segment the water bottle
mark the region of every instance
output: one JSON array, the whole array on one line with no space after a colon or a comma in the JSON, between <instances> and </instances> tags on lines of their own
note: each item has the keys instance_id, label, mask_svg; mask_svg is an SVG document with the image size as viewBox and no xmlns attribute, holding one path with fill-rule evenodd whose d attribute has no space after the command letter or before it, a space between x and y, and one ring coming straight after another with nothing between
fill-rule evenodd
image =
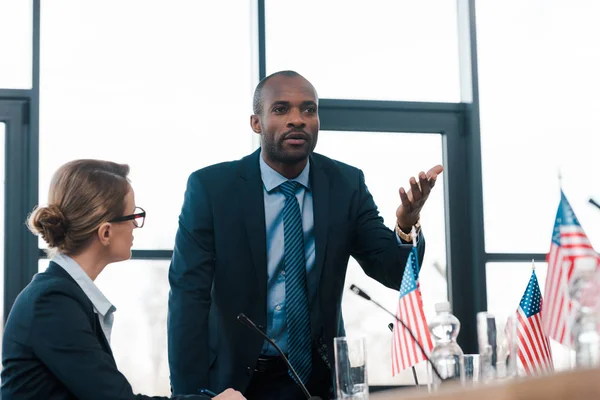
<instances>
[{"instance_id":1,"label":"water bottle","mask_svg":"<svg viewBox=\"0 0 600 400\"><path fill-rule=\"evenodd\" d=\"M457 337L460 329L460 322L451 312L451 307L449 301L435 304L436 315L429 324L429 329L436 343L432 351L430 358L440 375L444 381L460 380L460 383L464 381L463 351L456 342ZM429 365L429 375L431 378L431 389L436 390L442 382Z\"/></svg>"},{"instance_id":2,"label":"water bottle","mask_svg":"<svg viewBox=\"0 0 600 400\"><path fill-rule=\"evenodd\" d=\"M569 290L571 298L573 302L572 315L573 320L572 331L573 346L575 351L575 363L577 368L588 368L600 366L600 333L598 329L597 291L598 279L596 268L596 258L583 257L576 260Z\"/></svg>"}]
</instances>

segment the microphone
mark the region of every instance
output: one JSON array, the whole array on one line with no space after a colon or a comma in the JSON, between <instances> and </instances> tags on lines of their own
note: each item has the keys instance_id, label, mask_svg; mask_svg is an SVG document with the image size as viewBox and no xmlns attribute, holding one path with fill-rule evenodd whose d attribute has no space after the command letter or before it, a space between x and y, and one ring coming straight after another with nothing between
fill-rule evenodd
<instances>
[{"instance_id":1,"label":"microphone","mask_svg":"<svg viewBox=\"0 0 600 400\"><path fill-rule=\"evenodd\" d=\"M389 311L384 307L374 300L366 293L361 289L356 286L353 283L350 287L350 290L361 297L369 301L370 301L390 315L399 323L400 323L409 334L422 353L425 358L431 366L433 371L440 381L444 381L434 364L429 357L419 342L410 328L400 319L395 315Z\"/></svg>"},{"instance_id":2,"label":"microphone","mask_svg":"<svg viewBox=\"0 0 600 400\"><path fill-rule=\"evenodd\" d=\"M264 333L261 329L257 327L255 323L243 313L237 315L237 320L246 326L253 331L257 332L259 334L270 344L274 347L287 366L289 370L292 374L296 383L297 383L307 400L321 400L321 398L316 396L311 396L305 385L303 383L285 355L276 343Z\"/></svg>"},{"instance_id":3,"label":"microphone","mask_svg":"<svg viewBox=\"0 0 600 400\"><path fill-rule=\"evenodd\" d=\"M599 209L600 209L600 204L593 199L591 197L589 200L589 204L590 203Z\"/></svg>"}]
</instances>

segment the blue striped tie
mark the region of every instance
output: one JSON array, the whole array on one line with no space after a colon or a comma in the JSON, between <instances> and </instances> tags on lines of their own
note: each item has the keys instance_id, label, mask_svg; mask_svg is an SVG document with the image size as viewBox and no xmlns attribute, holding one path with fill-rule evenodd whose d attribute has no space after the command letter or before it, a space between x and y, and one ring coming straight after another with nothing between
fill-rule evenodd
<instances>
[{"instance_id":1,"label":"blue striped tie","mask_svg":"<svg viewBox=\"0 0 600 400\"><path fill-rule=\"evenodd\" d=\"M288 335L288 357L290 362L303 382L307 382L311 372L312 353L310 319L308 305L305 252L301 212L295 193L297 189L301 184L295 181L287 181L279 186L286 198L283 210L284 234L284 258L286 305L286 319Z\"/></svg>"}]
</instances>

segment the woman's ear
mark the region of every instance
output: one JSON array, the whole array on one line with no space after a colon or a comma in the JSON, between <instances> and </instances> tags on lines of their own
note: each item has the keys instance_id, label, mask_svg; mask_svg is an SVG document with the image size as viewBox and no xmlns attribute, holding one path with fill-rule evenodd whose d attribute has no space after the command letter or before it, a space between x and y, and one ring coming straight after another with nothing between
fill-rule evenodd
<instances>
[{"instance_id":1,"label":"woman's ear","mask_svg":"<svg viewBox=\"0 0 600 400\"><path fill-rule=\"evenodd\" d=\"M105 246L107 246L110 244L110 240L112 235L112 227L111 223L106 222L106 223L101 224L98 230L98 238L101 244Z\"/></svg>"}]
</instances>

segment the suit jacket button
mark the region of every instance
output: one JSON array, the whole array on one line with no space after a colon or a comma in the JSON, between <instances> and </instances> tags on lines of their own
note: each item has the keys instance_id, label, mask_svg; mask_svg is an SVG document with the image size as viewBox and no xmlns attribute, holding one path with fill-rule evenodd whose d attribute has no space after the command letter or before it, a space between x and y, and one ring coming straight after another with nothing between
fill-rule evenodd
<instances>
[{"instance_id":1,"label":"suit jacket button","mask_svg":"<svg viewBox=\"0 0 600 400\"><path fill-rule=\"evenodd\" d=\"M247 376L252 376L253 374L253 368L252 368L249 366L246 367L246 372Z\"/></svg>"}]
</instances>

